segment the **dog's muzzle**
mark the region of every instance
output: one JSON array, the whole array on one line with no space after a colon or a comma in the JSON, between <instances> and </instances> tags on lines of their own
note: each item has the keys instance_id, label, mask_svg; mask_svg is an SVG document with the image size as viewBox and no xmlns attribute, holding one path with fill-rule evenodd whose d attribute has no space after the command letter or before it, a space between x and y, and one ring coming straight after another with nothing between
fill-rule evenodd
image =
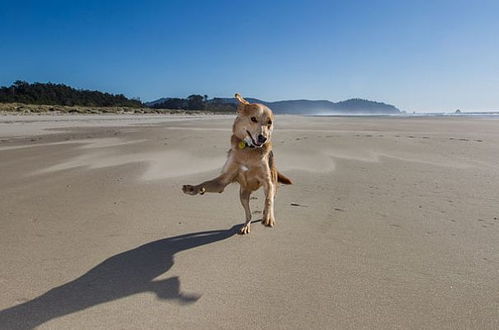
<instances>
[{"instance_id":1,"label":"dog's muzzle","mask_svg":"<svg viewBox=\"0 0 499 330\"><path fill-rule=\"evenodd\" d=\"M257 142L256 142L251 134L248 130L246 130L248 137L246 138L245 139L246 144L247 144L251 147L257 148L261 148L267 140L263 135L259 134L257 140L259 141ZM249 139L247 138L249 137Z\"/></svg>"}]
</instances>

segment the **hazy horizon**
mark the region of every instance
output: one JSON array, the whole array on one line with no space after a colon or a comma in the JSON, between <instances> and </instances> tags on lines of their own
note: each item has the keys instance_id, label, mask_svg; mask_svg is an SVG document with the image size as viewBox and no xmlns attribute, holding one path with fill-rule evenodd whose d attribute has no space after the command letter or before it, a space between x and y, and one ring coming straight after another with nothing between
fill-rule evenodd
<instances>
[{"instance_id":1,"label":"hazy horizon","mask_svg":"<svg viewBox=\"0 0 499 330\"><path fill-rule=\"evenodd\" d=\"M185 97L193 93L215 97L231 97L235 92L267 101L299 99L340 101L352 98L360 98L391 104L407 112L499 111L499 70L498 45L499 23L495 16L499 9L499 3L495 1L466 2L458 1L411 2L383 1L377 3L325 1L304 1L235 3L230 1L201 2L155 1L136 2L128 1L54 1L23 3L11 2L2 5L0 13L0 62L0 86L10 85L15 80L62 83L78 88L103 91L151 101L164 97Z\"/></svg>"}]
</instances>

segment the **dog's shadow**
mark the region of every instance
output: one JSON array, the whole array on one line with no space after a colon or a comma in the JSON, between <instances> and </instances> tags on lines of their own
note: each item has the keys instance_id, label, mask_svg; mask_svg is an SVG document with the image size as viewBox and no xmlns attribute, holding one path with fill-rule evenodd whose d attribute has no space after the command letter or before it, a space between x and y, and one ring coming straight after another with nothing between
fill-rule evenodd
<instances>
[{"instance_id":1,"label":"dog's shadow","mask_svg":"<svg viewBox=\"0 0 499 330\"><path fill-rule=\"evenodd\" d=\"M52 319L83 310L87 308L139 293L152 292L156 294L159 299L171 300L179 304L187 304L195 302L201 296L193 294L185 294L180 291L180 281L178 277L172 277L162 280L153 280L167 271L174 265L174 255L179 252L226 239L237 233L241 225L237 225L227 230L216 230L192 233L154 241L111 257L96 266L80 277L70 282L54 288L34 299L7 309L0 311L0 329L31 329Z\"/></svg>"}]
</instances>

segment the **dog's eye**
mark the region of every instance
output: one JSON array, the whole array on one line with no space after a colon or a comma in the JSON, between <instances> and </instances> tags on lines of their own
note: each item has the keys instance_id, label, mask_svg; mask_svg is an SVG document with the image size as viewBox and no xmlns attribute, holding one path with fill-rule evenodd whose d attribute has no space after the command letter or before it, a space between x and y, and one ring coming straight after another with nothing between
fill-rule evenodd
<instances>
[{"instance_id":1,"label":"dog's eye","mask_svg":"<svg viewBox=\"0 0 499 330\"><path fill-rule=\"evenodd\" d=\"M272 126L272 121L270 119L268 122L269 127L271 124Z\"/></svg>"},{"instance_id":2,"label":"dog's eye","mask_svg":"<svg viewBox=\"0 0 499 330\"><path fill-rule=\"evenodd\" d=\"M257 121L256 117L251 117L251 121L255 123L257 123Z\"/></svg>"}]
</instances>

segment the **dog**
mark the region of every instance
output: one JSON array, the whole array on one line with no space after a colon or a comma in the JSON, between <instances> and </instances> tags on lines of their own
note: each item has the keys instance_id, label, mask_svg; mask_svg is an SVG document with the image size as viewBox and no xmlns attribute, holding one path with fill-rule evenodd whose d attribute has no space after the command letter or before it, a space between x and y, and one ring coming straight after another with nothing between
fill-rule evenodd
<instances>
[{"instance_id":1,"label":"dog","mask_svg":"<svg viewBox=\"0 0 499 330\"><path fill-rule=\"evenodd\" d=\"M292 184L291 180L277 170L274 163L274 158L272 150L271 138L274 125L274 119L272 111L266 106L262 104L250 103L236 92L235 97L239 102L237 109L237 116L233 124L231 140L231 148L228 152L228 157L220 175L214 179L203 182L197 185L184 185L182 189L184 193L191 195L203 194L207 192L214 192L221 193L228 184L235 182L240 183L240 200L245 212L246 221L240 230L240 234L249 234L251 229L251 213L249 203L251 193L263 186L265 199L262 224L271 228L275 225L274 208L274 200L278 183L287 184Z\"/></svg>"}]
</instances>

